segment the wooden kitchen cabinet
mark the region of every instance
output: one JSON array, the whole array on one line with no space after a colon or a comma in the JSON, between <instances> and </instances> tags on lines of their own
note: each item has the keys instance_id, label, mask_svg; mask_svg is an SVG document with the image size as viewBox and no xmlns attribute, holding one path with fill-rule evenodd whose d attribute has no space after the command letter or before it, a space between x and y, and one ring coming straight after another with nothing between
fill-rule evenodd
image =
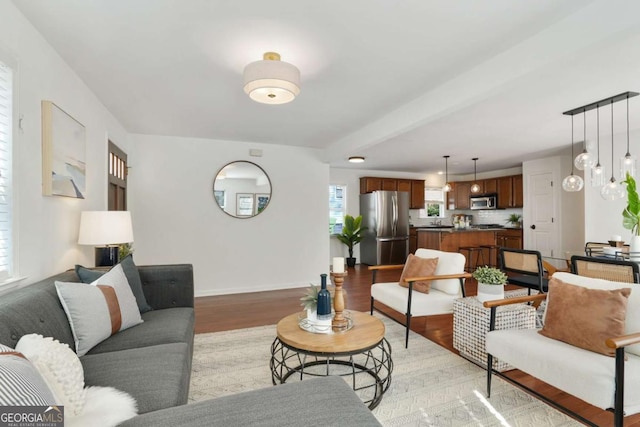
<instances>
[{"instance_id":1,"label":"wooden kitchen cabinet","mask_svg":"<svg viewBox=\"0 0 640 427\"><path fill-rule=\"evenodd\" d=\"M471 186L471 182L456 182L455 189L455 209L470 209L470 196L471 192L470 190Z\"/></svg>"},{"instance_id":2,"label":"wooden kitchen cabinet","mask_svg":"<svg viewBox=\"0 0 640 427\"><path fill-rule=\"evenodd\" d=\"M497 232L496 235L496 244L501 247L509 248L514 249L523 249L523 233L522 229L505 229Z\"/></svg>"},{"instance_id":3,"label":"wooden kitchen cabinet","mask_svg":"<svg viewBox=\"0 0 640 427\"><path fill-rule=\"evenodd\" d=\"M411 209L425 209L425 182L421 180L411 180L410 206Z\"/></svg>"},{"instance_id":4,"label":"wooden kitchen cabinet","mask_svg":"<svg viewBox=\"0 0 640 427\"><path fill-rule=\"evenodd\" d=\"M374 191L378 191L382 190L382 178L370 177L360 177L360 194L370 193Z\"/></svg>"},{"instance_id":5,"label":"wooden kitchen cabinet","mask_svg":"<svg viewBox=\"0 0 640 427\"><path fill-rule=\"evenodd\" d=\"M397 181L396 179L388 178L382 178L382 190L387 191L397 191Z\"/></svg>"},{"instance_id":6,"label":"wooden kitchen cabinet","mask_svg":"<svg viewBox=\"0 0 640 427\"><path fill-rule=\"evenodd\" d=\"M484 193L497 193L497 178L492 178L490 179L485 179L483 183L484 189Z\"/></svg>"},{"instance_id":7,"label":"wooden kitchen cabinet","mask_svg":"<svg viewBox=\"0 0 640 427\"><path fill-rule=\"evenodd\" d=\"M512 208L523 207L523 185L522 175L516 175L514 176L509 176L497 178L498 189L497 193L498 197L498 208Z\"/></svg>"},{"instance_id":8,"label":"wooden kitchen cabinet","mask_svg":"<svg viewBox=\"0 0 640 427\"><path fill-rule=\"evenodd\" d=\"M405 179L398 179L397 182L397 191L407 192L411 193L412 181L413 180Z\"/></svg>"}]
</instances>

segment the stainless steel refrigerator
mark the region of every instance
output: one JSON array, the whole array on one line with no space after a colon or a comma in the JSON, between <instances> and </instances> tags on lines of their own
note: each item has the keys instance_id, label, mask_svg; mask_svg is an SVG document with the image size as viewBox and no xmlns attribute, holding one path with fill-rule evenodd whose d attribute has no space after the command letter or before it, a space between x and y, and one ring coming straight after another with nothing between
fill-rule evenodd
<instances>
[{"instance_id":1,"label":"stainless steel refrigerator","mask_svg":"<svg viewBox=\"0 0 640 427\"><path fill-rule=\"evenodd\" d=\"M364 238L360 245L360 252L361 262L370 265L403 264L408 256L409 244L409 192L375 191L374 192L360 195L360 213L363 218L362 225L367 227L364 233Z\"/></svg>"}]
</instances>

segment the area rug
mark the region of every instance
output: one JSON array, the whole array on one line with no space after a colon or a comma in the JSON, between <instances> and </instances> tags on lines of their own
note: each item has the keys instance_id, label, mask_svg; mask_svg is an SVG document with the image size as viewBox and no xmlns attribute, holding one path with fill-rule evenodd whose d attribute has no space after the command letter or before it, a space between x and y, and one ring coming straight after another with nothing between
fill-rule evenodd
<instances>
[{"instance_id":1,"label":"area rug","mask_svg":"<svg viewBox=\"0 0 640 427\"><path fill-rule=\"evenodd\" d=\"M580 426L581 424L499 378L494 376L491 399L485 399L486 372L480 367L415 333L411 333L408 350L404 348L404 327L380 316L385 323L387 339L391 345L394 365L391 385L373 414L385 426ZM272 386L269 367L270 347L275 335L275 325L223 332L196 335L191 384L189 399L190 403L231 394Z\"/></svg>"}]
</instances>

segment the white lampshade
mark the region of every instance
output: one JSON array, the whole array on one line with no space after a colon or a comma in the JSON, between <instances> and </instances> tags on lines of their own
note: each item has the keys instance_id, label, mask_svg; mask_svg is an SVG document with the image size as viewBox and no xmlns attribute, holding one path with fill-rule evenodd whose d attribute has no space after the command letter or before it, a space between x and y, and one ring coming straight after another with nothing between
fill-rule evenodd
<instances>
[{"instance_id":1,"label":"white lampshade","mask_svg":"<svg viewBox=\"0 0 640 427\"><path fill-rule=\"evenodd\" d=\"M244 68L244 90L254 101L269 104L283 104L293 101L300 92L300 71L293 65L280 60L280 55L274 52L265 52L263 60L250 63Z\"/></svg>"},{"instance_id":2,"label":"white lampshade","mask_svg":"<svg viewBox=\"0 0 640 427\"><path fill-rule=\"evenodd\" d=\"M113 245L134 242L133 234L131 216L129 211L82 211L81 216L78 244L85 245L100 246Z\"/></svg>"}]
</instances>

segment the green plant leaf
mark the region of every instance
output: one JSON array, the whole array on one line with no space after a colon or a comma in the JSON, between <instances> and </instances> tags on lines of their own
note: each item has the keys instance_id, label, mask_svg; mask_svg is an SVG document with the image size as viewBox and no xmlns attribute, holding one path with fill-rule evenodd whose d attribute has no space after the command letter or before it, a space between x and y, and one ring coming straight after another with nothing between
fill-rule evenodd
<instances>
[{"instance_id":1,"label":"green plant leaf","mask_svg":"<svg viewBox=\"0 0 640 427\"><path fill-rule=\"evenodd\" d=\"M635 179L627 172L626 179L621 183L626 183L627 187L627 206L622 213L623 217L623 228L631 230L634 234L638 235L640 231L639 222L640 224L640 197L637 192Z\"/></svg>"}]
</instances>

